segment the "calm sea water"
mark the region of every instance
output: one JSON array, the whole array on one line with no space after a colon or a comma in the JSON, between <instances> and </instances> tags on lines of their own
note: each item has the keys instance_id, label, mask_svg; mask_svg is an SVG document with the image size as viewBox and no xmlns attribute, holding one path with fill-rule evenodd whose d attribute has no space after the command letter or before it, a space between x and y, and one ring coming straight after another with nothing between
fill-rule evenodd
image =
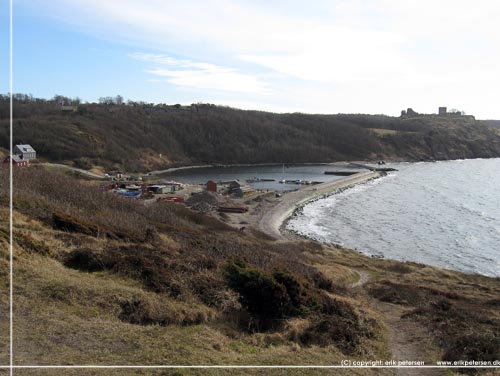
<instances>
[{"instance_id":1,"label":"calm sea water","mask_svg":"<svg viewBox=\"0 0 500 376\"><path fill-rule=\"evenodd\" d=\"M400 170L382 178L306 205L301 213L287 223L288 228L322 242L335 243L369 254L382 255L387 258L419 262L444 268L492 276L500 276L500 159L477 159L428 163L400 164L392 165Z\"/></svg>"},{"instance_id":2,"label":"calm sea water","mask_svg":"<svg viewBox=\"0 0 500 376\"><path fill-rule=\"evenodd\" d=\"M295 180L300 179L310 181L326 182L335 180L342 177L331 175L325 175L324 172L328 170L343 170L341 169L356 170L354 169L335 166L321 165L309 165L305 166L285 165L276 165L272 166L254 166L232 167L212 167L181 170L162 175L164 178L186 183L199 184L205 183L209 180L220 181L239 180L243 182L254 178L267 179L274 179L274 181L255 182L249 183L256 189L279 191L295 190L300 188L300 185L279 183L280 180Z\"/></svg>"}]
</instances>

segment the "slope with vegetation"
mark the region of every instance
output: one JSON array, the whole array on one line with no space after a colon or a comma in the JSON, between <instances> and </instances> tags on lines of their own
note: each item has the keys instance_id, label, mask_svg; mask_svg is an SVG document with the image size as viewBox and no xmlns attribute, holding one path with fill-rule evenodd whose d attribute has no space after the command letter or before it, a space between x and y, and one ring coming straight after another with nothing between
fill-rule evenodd
<instances>
[{"instance_id":1,"label":"slope with vegetation","mask_svg":"<svg viewBox=\"0 0 500 376\"><path fill-rule=\"evenodd\" d=\"M425 360L430 364L437 359L499 359L500 280L438 269L418 264L372 259L353 252L306 241L274 241L255 230L238 231L218 220L195 213L174 204L159 202L147 206L100 191L90 182L36 167L15 170L14 223L14 302L15 360L17 364L221 364L339 364L341 359L390 359L396 348L391 342L391 322L385 318L391 314L397 322L414 325L422 335L412 338L414 347L427 350L410 354L414 360ZM2 245L0 264L0 322L6 323L8 247ZM1 241L6 246L8 239L7 175L1 171ZM357 274L370 275L368 283L354 288ZM387 374L386 370L356 370L360 375ZM1 348L7 348L7 331L0 331ZM242 374L261 374L263 370L243 370ZM296 374L316 374L314 370L303 369ZM111 370L100 370L90 374L114 374ZM224 370L213 370L212 374L224 374Z\"/></svg>"},{"instance_id":2,"label":"slope with vegetation","mask_svg":"<svg viewBox=\"0 0 500 376\"><path fill-rule=\"evenodd\" d=\"M197 104L189 106L135 103L117 105L110 102L98 104L79 104L74 111L62 111L56 100L47 101L17 94L14 109L14 143L28 143L34 146L42 160L67 163L87 170L96 165L105 168L124 168L129 171L143 171L183 165L206 164L329 162L343 160L390 159L420 160L489 157L500 157L500 130L484 122L477 121L471 116L448 116L418 115L411 117L398 118L379 115L334 115L278 114L255 111L246 111L206 104ZM8 100L5 95L0 100L0 146L8 147Z\"/></svg>"}]
</instances>

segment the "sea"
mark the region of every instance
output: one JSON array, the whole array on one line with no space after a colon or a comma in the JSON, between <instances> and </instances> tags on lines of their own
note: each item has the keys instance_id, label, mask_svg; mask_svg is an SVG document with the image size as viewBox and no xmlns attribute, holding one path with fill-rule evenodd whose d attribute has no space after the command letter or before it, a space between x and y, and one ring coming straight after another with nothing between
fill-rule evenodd
<instances>
[{"instance_id":1,"label":"sea","mask_svg":"<svg viewBox=\"0 0 500 376\"><path fill-rule=\"evenodd\" d=\"M390 165L398 170L383 177L305 205L298 213L287 222L287 229L324 243L337 244L370 255L405 261L411 261L464 272L500 278L500 159L473 159L448 161L413 163L399 163Z\"/></svg>"},{"instance_id":2,"label":"sea","mask_svg":"<svg viewBox=\"0 0 500 376\"><path fill-rule=\"evenodd\" d=\"M325 164L295 165L284 164L278 164L274 165L233 166L221 167L209 167L182 169L160 175L160 176L168 180L172 180L184 183L197 184L205 184L208 180L212 180L216 182L235 180L242 182L248 182L255 190L272 191L290 191L299 189L302 185L290 183L279 183L283 180L288 181L301 180L315 182L327 182L336 180L342 178L341 176L329 175L323 173L328 170L356 170L356 168L344 166L332 166Z\"/></svg>"}]
</instances>

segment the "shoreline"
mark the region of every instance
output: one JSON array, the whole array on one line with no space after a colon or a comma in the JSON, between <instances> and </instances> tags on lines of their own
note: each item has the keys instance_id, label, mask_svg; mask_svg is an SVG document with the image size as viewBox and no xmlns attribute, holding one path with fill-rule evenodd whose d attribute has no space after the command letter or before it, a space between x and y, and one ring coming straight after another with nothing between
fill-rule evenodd
<instances>
[{"instance_id":1,"label":"shoreline","mask_svg":"<svg viewBox=\"0 0 500 376\"><path fill-rule=\"evenodd\" d=\"M347 161L323 162L283 163L274 162L266 163L253 163L231 164L218 164L196 165L173 167L162 170L149 171L147 174L154 175L158 175L170 173L177 171L206 168L223 168L246 167L259 167L280 166L284 164L286 167L301 166L347 166L353 163L366 164L376 164L377 160L355 160L351 161L345 160ZM413 163L412 161L400 160L385 160L389 163Z\"/></svg>"},{"instance_id":2,"label":"shoreline","mask_svg":"<svg viewBox=\"0 0 500 376\"><path fill-rule=\"evenodd\" d=\"M310 187L305 187L301 189L283 194L281 201L264 211L257 224L257 228L264 233L276 240L282 240L289 239L289 234L282 230L288 219L292 216L305 205L316 200L327 197L354 186L380 177L386 174L378 171L366 171L330 182L320 184ZM292 236L299 236L297 233Z\"/></svg>"},{"instance_id":3,"label":"shoreline","mask_svg":"<svg viewBox=\"0 0 500 376\"><path fill-rule=\"evenodd\" d=\"M218 164L191 165L172 167L161 170L150 171L145 174L158 175L179 171L192 169L194 170L202 168L213 168L217 167L221 168L244 167L254 167L277 166L285 165L286 166L312 166L316 165L333 166L346 166L353 163L366 164L376 164L379 160L343 160L345 161L323 162L308 162L286 163L273 162L257 163ZM413 160L397 158L383 160L387 163L427 163L436 162L455 161L464 160L487 159L496 159L500 157L491 157L487 158L480 157L476 158L471 158L443 159ZM137 172L135 174L143 174L145 173Z\"/></svg>"}]
</instances>

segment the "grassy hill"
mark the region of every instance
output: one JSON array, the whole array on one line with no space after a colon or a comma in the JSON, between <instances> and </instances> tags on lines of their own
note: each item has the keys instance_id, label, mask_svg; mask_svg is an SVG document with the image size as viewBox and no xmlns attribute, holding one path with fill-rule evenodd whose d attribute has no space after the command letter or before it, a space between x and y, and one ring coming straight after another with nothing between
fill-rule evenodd
<instances>
[{"instance_id":1,"label":"grassy hill","mask_svg":"<svg viewBox=\"0 0 500 376\"><path fill-rule=\"evenodd\" d=\"M496 360L500 355L500 303L500 280L438 269L420 264L373 259L354 252L306 241L296 242L274 241L256 231L239 231L218 220L192 212L183 207L163 202L146 205L101 192L93 183L38 167L15 170L14 223L14 347L16 364L316 364L339 364L341 359L391 359L400 348L414 349L406 356L431 363L437 359ZM2 169L0 176L0 352L0 363L7 364L8 246L8 188L6 172ZM357 375L387 374L385 370L358 369ZM324 374L323 370L294 370L297 375ZM47 371L35 374L83 374L79 371ZM235 370L211 370L202 374L237 374ZM88 375L116 374L112 370L88 371ZM165 371L165 376L200 373ZM239 374L262 374L263 370L243 370ZM368 276L362 285L352 286L363 275ZM146 372L120 371L124 374L159 374ZM276 370L265 373L280 375L284 371ZM408 338L408 344L402 340L404 332Z\"/></svg>"},{"instance_id":2,"label":"grassy hill","mask_svg":"<svg viewBox=\"0 0 500 376\"><path fill-rule=\"evenodd\" d=\"M202 164L283 163L324 162L344 160L383 159L427 160L487 157L500 157L500 129L466 116L437 117L432 115L399 118L377 115L332 115L278 114L254 111L246 111L206 104L186 106L150 105L144 104L125 105L81 104L74 111L64 112L54 101L24 98L15 101L14 142L33 144L42 160L66 163L88 169L94 166L124 168L129 171L143 171L181 165ZM0 147L8 147L8 102L5 96L0 99Z\"/></svg>"}]
</instances>

